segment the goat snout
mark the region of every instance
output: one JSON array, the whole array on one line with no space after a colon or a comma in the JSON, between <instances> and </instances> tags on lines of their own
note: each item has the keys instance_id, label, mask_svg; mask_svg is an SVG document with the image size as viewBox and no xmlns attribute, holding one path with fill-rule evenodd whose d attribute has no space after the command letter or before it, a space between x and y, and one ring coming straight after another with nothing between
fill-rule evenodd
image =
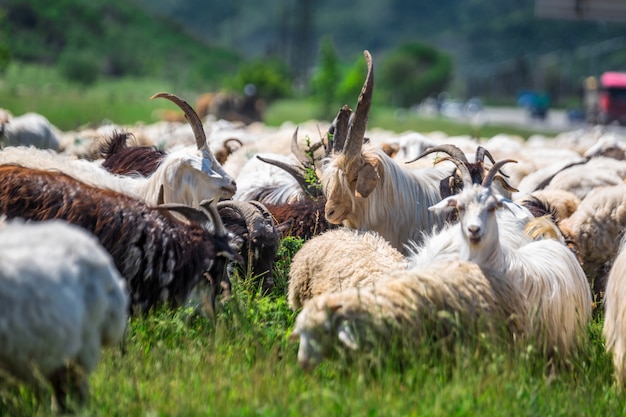
<instances>
[{"instance_id":1,"label":"goat snout","mask_svg":"<svg viewBox=\"0 0 626 417\"><path fill-rule=\"evenodd\" d=\"M480 226L476 225L471 225L467 227L468 237L471 243L479 243L481 239L482 235L482 231Z\"/></svg>"}]
</instances>

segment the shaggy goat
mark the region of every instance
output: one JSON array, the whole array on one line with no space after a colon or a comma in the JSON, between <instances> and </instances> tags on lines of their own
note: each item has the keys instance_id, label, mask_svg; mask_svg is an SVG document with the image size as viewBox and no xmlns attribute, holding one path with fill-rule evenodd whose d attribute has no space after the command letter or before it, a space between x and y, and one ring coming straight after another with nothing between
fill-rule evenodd
<instances>
[{"instance_id":1,"label":"shaggy goat","mask_svg":"<svg viewBox=\"0 0 626 417\"><path fill-rule=\"evenodd\" d=\"M583 268L592 287L595 295L601 296L604 289L606 272L610 268L610 264L617 254L618 248L616 244L624 234L624 229L626 225L626 184L622 184L609 187L601 187L593 190L583 199L575 212L569 217L561 221L559 225L564 235L574 243Z\"/></svg>"},{"instance_id":2,"label":"shaggy goat","mask_svg":"<svg viewBox=\"0 0 626 417\"><path fill-rule=\"evenodd\" d=\"M197 149L191 150L186 148L167 154L158 165L156 171L148 177L129 177L114 175L102 167L88 161L78 160L62 155L53 154L52 152L23 147L9 147L0 152L0 163L14 163L32 168L61 171L85 183L98 187L105 188L138 198L152 206L157 205L160 194L164 203L178 203L194 207L206 199L230 198L236 190L235 182L221 167L208 147L201 122L186 102L170 94L160 93L152 97L164 97L178 104L186 113L196 137ZM124 135L121 140L126 140Z\"/></svg>"},{"instance_id":3,"label":"shaggy goat","mask_svg":"<svg viewBox=\"0 0 626 417\"><path fill-rule=\"evenodd\" d=\"M225 200L216 206L225 228L229 232L232 245L237 248L243 259L241 266L244 273L250 273L258 282L262 282L264 290L273 289L273 264L278 248L278 241L285 225L275 226L274 219L263 205L257 202ZM125 134L119 134L111 139L104 152L106 159L103 164L105 168L116 174L123 175L130 175L134 174L148 176L154 172L165 157L165 153L155 148L149 147L125 148Z\"/></svg>"},{"instance_id":4,"label":"shaggy goat","mask_svg":"<svg viewBox=\"0 0 626 417\"><path fill-rule=\"evenodd\" d=\"M406 245L412 241L421 242L423 234L444 223L444 217L428 211L428 207L441 200L439 188L440 181L450 175L446 170L427 168L411 171L404 169L379 148L362 149L373 89L373 68L370 53L365 50L368 72L354 114L345 106L340 111L336 119L332 144L332 148L336 153L325 159L321 181L327 200L325 208L325 216L330 223L343 225L358 230L373 230L381 235L400 251L406 251ZM330 142L327 150L331 149Z\"/></svg>"},{"instance_id":5,"label":"shaggy goat","mask_svg":"<svg viewBox=\"0 0 626 417\"><path fill-rule=\"evenodd\" d=\"M109 255L92 235L80 228L59 220L38 223L8 222L0 232L0 340L0 369L19 381L39 387L37 375L41 375L51 383L55 400L61 411L68 411L67 394L77 394L80 403L88 396L88 377L98 364L101 347L119 343L124 336L128 315L128 296L125 283Z\"/></svg>"},{"instance_id":6,"label":"shaggy goat","mask_svg":"<svg viewBox=\"0 0 626 417\"><path fill-rule=\"evenodd\" d=\"M288 303L293 310L299 309L305 301L317 295L327 292L335 292L343 289L370 284L394 269L406 269L406 262L401 253L380 236L374 232L369 231L365 232L344 228L330 230L314 237L307 241L293 257L289 272Z\"/></svg>"},{"instance_id":7,"label":"shaggy goat","mask_svg":"<svg viewBox=\"0 0 626 417\"><path fill-rule=\"evenodd\" d=\"M487 334L512 340L525 337L527 330L527 306L524 296L515 283L505 278L502 273L480 267L473 263L455 261L437 264L421 270L390 271L385 277L360 288L349 288L336 292L328 292L308 300L297 317L291 338L299 341L298 360L302 368L311 370L325 357L329 355L335 345L353 350L371 348L370 343L381 344L390 340L395 332L406 341L413 343L419 341L422 336L447 338L454 335L460 338L478 334Z\"/></svg>"},{"instance_id":8,"label":"shaggy goat","mask_svg":"<svg viewBox=\"0 0 626 417\"><path fill-rule=\"evenodd\" d=\"M58 218L80 226L92 232L112 256L118 269L127 280L132 298L133 313L146 312L159 303L179 306L187 302L193 290L208 279L213 280L210 296L218 292L223 284L228 286L229 282L221 283L225 273L226 261L239 258L232 249L214 205L202 203L200 211L184 206L170 204L152 208L138 200L123 194L86 185L62 173L27 168L11 165L0 165L0 213L10 218L20 217L26 219L39 221ZM178 211L190 220L188 224L178 220L169 211ZM213 307L214 298L210 298L209 308Z\"/></svg>"},{"instance_id":9,"label":"shaggy goat","mask_svg":"<svg viewBox=\"0 0 626 417\"><path fill-rule=\"evenodd\" d=\"M622 238L619 250L608 276L604 298L605 318L604 316L603 332L606 342L606 349L612 356L614 365L615 379L620 388L626 387L626 300L624 296L626 293L626 239Z\"/></svg>"},{"instance_id":10,"label":"shaggy goat","mask_svg":"<svg viewBox=\"0 0 626 417\"><path fill-rule=\"evenodd\" d=\"M500 271L507 279L519 284L533 310L531 314L536 340L541 351L551 355L555 353L566 358L580 343L591 315L592 302L590 289L586 277L575 256L561 241L550 239L533 240L521 246L510 246L500 238L498 221L495 213L501 207L511 207L507 200L492 191L491 185L496 172L506 163L513 160L503 160L494 164L481 185L472 184L470 174L462 164L458 164L466 185L461 194L447 197L430 209L440 211L450 208L455 208L459 211L461 228L459 254L461 260L474 262L483 267Z\"/></svg>"}]
</instances>

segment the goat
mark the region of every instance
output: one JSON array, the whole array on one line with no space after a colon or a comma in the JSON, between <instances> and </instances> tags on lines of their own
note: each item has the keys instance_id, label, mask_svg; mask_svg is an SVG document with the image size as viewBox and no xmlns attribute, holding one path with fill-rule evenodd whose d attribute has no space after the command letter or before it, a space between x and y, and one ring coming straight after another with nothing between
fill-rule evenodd
<instances>
[{"instance_id":1,"label":"goat","mask_svg":"<svg viewBox=\"0 0 626 417\"><path fill-rule=\"evenodd\" d=\"M112 256L116 266L128 283L132 300L133 314L140 312L145 313L159 304L165 303L177 307L189 301L193 290L205 289L196 287L212 280L207 308L214 308L215 295L224 287L228 292L230 283L225 275L226 262L233 259L240 260L230 246L221 221L213 204L204 201L198 210L186 206L169 204L153 208L138 200L123 194L90 186L62 173L27 168L14 165L0 165L0 213L10 218L20 217L29 220L62 219L91 231ZM190 222L185 223L172 216L169 211L175 211L184 215Z\"/></svg>"},{"instance_id":2,"label":"goat","mask_svg":"<svg viewBox=\"0 0 626 417\"><path fill-rule=\"evenodd\" d=\"M592 300L591 293L586 277L574 254L561 241L550 239L533 240L520 246L511 246L500 240L498 223L495 212L500 208L511 208L510 201L493 192L491 185L496 173L504 164L515 161L507 159L494 164L481 184L472 184L471 174L461 162L457 164L466 185L460 194L447 197L430 209L441 212L449 208L456 208L460 214L459 259L474 262L483 267L501 271L507 279L519 283L533 311L531 316L536 339L542 352L566 358L581 342L591 315Z\"/></svg>"},{"instance_id":3,"label":"goat","mask_svg":"<svg viewBox=\"0 0 626 417\"><path fill-rule=\"evenodd\" d=\"M357 230L373 230L380 234L399 250L405 252L410 241L421 242L424 232L443 225L444 218L429 211L428 207L441 200L439 182L450 174L446 171L434 168L426 168L414 171L403 169L380 148L362 149L373 89L373 67L370 52L364 51L368 72L353 115L348 107L344 106L339 112L335 120L332 141L328 146L327 151L332 149L335 153L324 160L321 181L324 193L327 199L325 207L325 216L330 223L343 225Z\"/></svg>"},{"instance_id":4,"label":"goat","mask_svg":"<svg viewBox=\"0 0 626 417\"><path fill-rule=\"evenodd\" d=\"M97 365L102 347L114 345L122 340L127 324L129 299L125 282L116 268L111 257L93 236L85 230L60 220L32 223L13 220L7 223L0 232L0 316L2 320L0 327L0 368L18 381L38 387L38 374L52 384L53 398L62 412L69 411L66 395L77 394L79 403L84 403L88 394L88 377Z\"/></svg>"}]
</instances>

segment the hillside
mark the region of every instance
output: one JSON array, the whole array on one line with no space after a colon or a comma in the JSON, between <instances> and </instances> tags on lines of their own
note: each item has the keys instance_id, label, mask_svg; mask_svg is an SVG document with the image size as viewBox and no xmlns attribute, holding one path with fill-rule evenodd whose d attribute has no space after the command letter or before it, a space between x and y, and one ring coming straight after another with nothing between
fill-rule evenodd
<instances>
[{"instance_id":1,"label":"hillside","mask_svg":"<svg viewBox=\"0 0 626 417\"><path fill-rule=\"evenodd\" d=\"M3 25L8 37L8 45L15 60L46 65L60 65L71 70L94 71L105 77L135 76L139 77L148 76L175 81L178 85L215 86L222 74L232 72L241 60L240 56L223 47L217 46L183 31L182 26L174 21L148 13L132 0L58 0L53 2L42 0L0 0L0 9L4 15Z\"/></svg>"}]
</instances>

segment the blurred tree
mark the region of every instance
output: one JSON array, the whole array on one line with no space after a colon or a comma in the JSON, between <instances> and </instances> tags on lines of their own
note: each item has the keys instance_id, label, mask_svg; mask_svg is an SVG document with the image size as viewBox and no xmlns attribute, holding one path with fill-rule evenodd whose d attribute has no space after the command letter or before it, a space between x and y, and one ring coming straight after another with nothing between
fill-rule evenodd
<instances>
[{"instance_id":1,"label":"blurred tree","mask_svg":"<svg viewBox=\"0 0 626 417\"><path fill-rule=\"evenodd\" d=\"M287 65L283 62L277 59L263 59L257 58L241 65L237 73L234 77L230 77L224 80L224 85L229 88L239 93L243 93L247 85L254 85L256 91L256 95L266 101L271 101L280 98L292 96L292 83L293 79Z\"/></svg>"},{"instance_id":2,"label":"blurred tree","mask_svg":"<svg viewBox=\"0 0 626 417\"><path fill-rule=\"evenodd\" d=\"M331 117L333 107L339 105L337 98L338 96L338 88L341 78L338 55L331 39L327 37L321 42L318 65L312 76L310 84L310 91L312 96L319 100L321 105L320 112L320 117Z\"/></svg>"},{"instance_id":3,"label":"blurred tree","mask_svg":"<svg viewBox=\"0 0 626 417\"><path fill-rule=\"evenodd\" d=\"M380 87L386 101L390 104L401 107L409 107L422 101L430 95L444 90L451 78L452 72L452 61L447 54L431 46L417 42L405 44L390 52L382 64L378 79Z\"/></svg>"},{"instance_id":4,"label":"blurred tree","mask_svg":"<svg viewBox=\"0 0 626 417\"><path fill-rule=\"evenodd\" d=\"M6 25L4 24L5 16L4 10L0 9L0 74L4 73L9 64L11 60L11 54L7 42Z\"/></svg>"}]
</instances>

